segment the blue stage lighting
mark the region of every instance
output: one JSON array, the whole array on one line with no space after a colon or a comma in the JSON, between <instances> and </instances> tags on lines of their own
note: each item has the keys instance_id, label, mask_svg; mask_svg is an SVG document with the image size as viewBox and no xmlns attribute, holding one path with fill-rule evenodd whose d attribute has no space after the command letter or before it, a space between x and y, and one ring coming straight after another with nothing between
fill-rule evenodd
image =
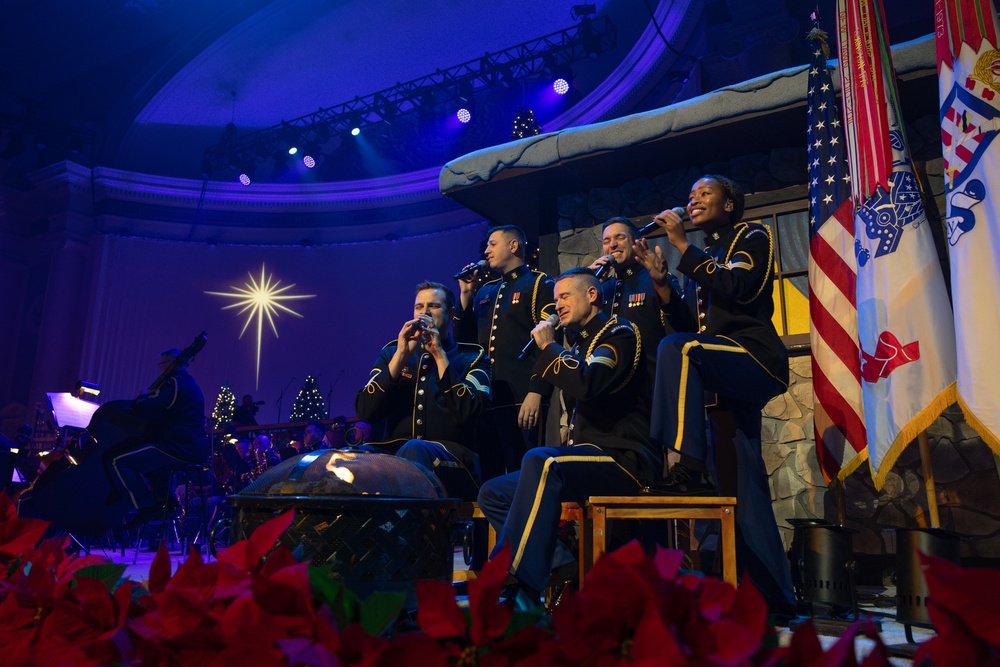
<instances>
[{"instance_id":1,"label":"blue stage lighting","mask_svg":"<svg viewBox=\"0 0 1000 667\"><path fill-rule=\"evenodd\" d=\"M468 123L471 119L471 113L468 109L463 107L458 110L456 114L458 120L462 123Z\"/></svg>"},{"instance_id":2,"label":"blue stage lighting","mask_svg":"<svg viewBox=\"0 0 1000 667\"><path fill-rule=\"evenodd\" d=\"M249 186L251 183L251 177L246 173L241 173L239 176L239 182L245 186Z\"/></svg>"},{"instance_id":3,"label":"blue stage lighting","mask_svg":"<svg viewBox=\"0 0 1000 667\"><path fill-rule=\"evenodd\" d=\"M305 155L303 158L303 163L307 168L311 169L316 166L316 160L310 155Z\"/></svg>"},{"instance_id":4,"label":"blue stage lighting","mask_svg":"<svg viewBox=\"0 0 1000 667\"><path fill-rule=\"evenodd\" d=\"M559 77L553 83L553 88L556 93L560 95L566 94L569 90L570 86L568 81L564 78Z\"/></svg>"},{"instance_id":5,"label":"blue stage lighting","mask_svg":"<svg viewBox=\"0 0 1000 667\"><path fill-rule=\"evenodd\" d=\"M298 151L297 147L293 146L288 149L288 154L291 155L295 155Z\"/></svg>"},{"instance_id":6,"label":"blue stage lighting","mask_svg":"<svg viewBox=\"0 0 1000 667\"><path fill-rule=\"evenodd\" d=\"M358 136L360 133L360 128L358 127L353 127L351 131L351 135L354 136Z\"/></svg>"}]
</instances>

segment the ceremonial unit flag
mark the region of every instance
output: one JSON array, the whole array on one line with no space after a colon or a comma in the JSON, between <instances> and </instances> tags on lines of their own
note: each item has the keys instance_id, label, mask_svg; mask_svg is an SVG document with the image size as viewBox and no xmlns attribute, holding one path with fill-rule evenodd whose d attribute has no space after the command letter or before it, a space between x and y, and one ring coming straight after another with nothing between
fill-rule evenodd
<instances>
[{"instance_id":1,"label":"ceremonial unit flag","mask_svg":"<svg viewBox=\"0 0 1000 667\"><path fill-rule=\"evenodd\" d=\"M1000 346L996 340L1000 329L1000 167L1000 56L998 45L1000 30L993 0L936 0L936 27L948 236L957 352L957 377L958 399L967 421L996 453L1000 453Z\"/></svg>"},{"instance_id":2,"label":"ceremonial unit flag","mask_svg":"<svg viewBox=\"0 0 1000 667\"><path fill-rule=\"evenodd\" d=\"M952 311L918 183L912 169L902 126L880 0L838 0L840 68L844 118L852 177L852 195L855 206L855 254L857 262L856 302L858 317L864 419L868 440L868 459L876 489L882 488L890 469L904 448L934 421L946 407L956 400L956 353Z\"/></svg>"},{"instance_id":3,"label":"ceremonial unit flag","mask_svg":"<svg viewBox=\"0 0 1000 667\"><path fill-rule=\"evenodd\" d=\"M814 403L814 425L819 463L826 480L843 479L863 463L866 443L861 384L860 354L857 333L857 310L855 300L856 272L853 208L846 146L842 124L831 76L826 64L829 53L825 34L817 28L809 35L813 53L808 79L808 129L810 212L810 250L808 270Z\"/></svg>"}]
</instances>

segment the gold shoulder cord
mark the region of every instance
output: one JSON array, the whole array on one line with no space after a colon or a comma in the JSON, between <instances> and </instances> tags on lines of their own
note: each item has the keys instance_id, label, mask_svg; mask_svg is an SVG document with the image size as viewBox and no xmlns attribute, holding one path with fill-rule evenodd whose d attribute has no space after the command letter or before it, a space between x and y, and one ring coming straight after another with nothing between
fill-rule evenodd
<instances>
[{"instance_id":1,"label":"gold shoulder cord","mask_svg":"<svg viewBox=\"0 0 1000 667\"><path fill-rule=\"evenodd\" d=\"M632 325L632 329L636 337L636 342L635 353L630 371L624 381L610 393L615 394L624 388L630 381L634 375L636 369L642 355L641 346L641 337L638 328ZM596 335L588 348L586 356L588 358L594 353L602 336L609 328L618 323L618 317L614 314L604 326Z\"/></svg>"},{"instance_id":2,"label":"gold shoulder cord","mask_svg":"<svg viewBox=\"0 0 1000 667\"><path fill-rule=\"evenodd\" d=\"M758 291L748 300L737 300L738 304L745 305L752 302L760 296L768 282L768 280L773 271L773 239L770 228L766 225L761 225L767 234L769 242L769 249L767 263L767 270ZM739 241L745 231L749 230L749 223L743 222L737 225L737 233L725 256L725 263L728 264L734 251L736 243Z\"/></svg>"}]
</instances>

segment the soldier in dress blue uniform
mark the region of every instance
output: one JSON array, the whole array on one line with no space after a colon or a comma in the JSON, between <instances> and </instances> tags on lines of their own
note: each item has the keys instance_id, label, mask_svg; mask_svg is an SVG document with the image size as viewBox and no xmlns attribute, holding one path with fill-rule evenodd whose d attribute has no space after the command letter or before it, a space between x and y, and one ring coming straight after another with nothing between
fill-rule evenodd
<instances>
[{"instance_id":1,"label":"soldier in dress blue uniform","mask_svg":"<svg viewBox=\"0 0 1000 667\"><path fill-rule=\"evenodd\" d=\"M633 246L636 242L636 230L628 218L617 216L609 219L604 224L602 234L602 250L604 254L588 267L600 274L609 274L608 270L613 268L614 276L606 279L602 284L604 311L607 315L616 315L633 323L639 331L651 382L655 374L656 351L660 341L666 335L674 332L662 310L658 291L680 291L675 277L666 270L666 264L661 255L647 253L649 268L638 262ZM645 249L645 241L640 239Z\"/></svg>"},{"instance_id":2,"label":"soldier in dress blue uniform","mask_svg":"<svg viewBox=\"0 0 1000 667\"><path fill-rule=\"evenodd\" d=\"M386 345L373 366L368 383L358 392L355 404L357 416L382 432L382 440L370 443L374 447L420 463L437 474L452 497L475 500L480 479L474 434L478 418L490 397L490 366L482 347L476 344L455 343L449 330L455 313L455 296L451 289L439 283L427 281L417 284L413 318L405 322L396 340Z\"/></svg>"},{"instance_id":3,"label":"soldier in dress blue uniform","mask_svg":"<svg viewBox=\"0 0 1000 667\"><path fill-rule=\"evenodd\" d=\"M687 277L684 293L665 298L668 319L678 332L665 337L658 348L651 431L653 439L679 455L679 462L672 466L665 481L666 487L680 493L700 492L708 486L706 472L714 469L723 494L736 496L737 558L740 572L747 571L774 611L785 612L794 605L788 563L776 524L760 447L761 409L772 398L785 392L789 383L788 354L772 323L774 266L773 242L767 226L742 222L744 195L737 184L724 176L708 175L698 180L691 189L686 209L694 226L706 235L706 250L688 243L682 219L671 209L656 215L670 242L681 254L678 270ZM734 424L724 438L717 437L713 452L706 437L705 390L726 401ZM637 247L640 262L646 250Z\"/></svg>"},{"instance_id":4,"label":"soldier in dress blue uniform","mask_svg":"<svg viewBox=\"0 0 1000 667\"><path fill-rule=\"evenodd\" d=\"M523 359L519 357L535 326L553 313L552 296L553 280L545 273L527 268L525 262L525 234L513 224L490 229L485 255L490 270L501 277L485 283L477 291L476 287L481 277L478 270L468 279L461 281L461 309L456 319L457 339L468 342L478 342L486 351L492 366L492 402L478 434L481 439L480 453L484 480L518 469L525 450L540 443L540 429L545 421L545 410L552 387L531 371L538 354L534 350Z\"/></svg>"},{"instance_id":5,"label":"soldier in dress blue uniform","mask_svg":"<svg viewBox=\"0 0 1000 667\"><path fill-rule=\"evenodd\" d=\"M552 325L543 321L531 331L540 353L533 369L545 381L562 390L570 415L570 433L567 446L533 448L526 453L520 471L485 482L478 498L481 510L498 532L498 549L509 542L512 555L511 573L521 585L519 593L533 599L547 583L552 569L573 561L573 556L557 537L562 502L584 502L589 496L634 494L660 478L663 464L661 448L652 446L649 436L649 393L641 344L632 323L603 314L599 282L589 269L579 268L562 273L554 284L556 312L572 343L569 350L556 342Z\"/></svg>"}]
</instances>

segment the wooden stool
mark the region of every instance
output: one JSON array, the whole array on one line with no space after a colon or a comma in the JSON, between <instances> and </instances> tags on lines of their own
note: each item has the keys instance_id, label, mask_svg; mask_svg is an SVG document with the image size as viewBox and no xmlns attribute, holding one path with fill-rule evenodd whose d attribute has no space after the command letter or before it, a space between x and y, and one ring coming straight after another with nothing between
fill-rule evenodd
<instances>
[{"instance_id":1,"label":"wooden stool","mask_svg":"<svg viewBox=\"0 0 1000 667\"><path fill-rule=\"evenodd\" d=\"M586 502L586 516L580 542L581 562L581 585L583 581L583 574L606 551L607 521L614 519L718 519L721 523L721 549L723 572L723 579L735 586L737 582L735 535L735 513L736 499L732 497L698 496L673 496L648 494L633 496L593 496Z\"/></svg>"},{"instance_id":2,"label":"wooden stool","mask_svg":"<svg viewBox=\"0 0 1000 667\"><path fill-rule=\"evenodd\" d=\"M562 503L560 520L567 521L576 521L580 527L578 560L579 566L579 573L581 582L584 573L585 553L584 547L583 508L577 503ZM460 520L485 519L484 515L476 502L464 502L459 508L455 518ZM471 570L454 570L453 575L453 582L466 581L476 578L478 572ZM488 552L491 554L496 544L497 535L492 525L489 525L488 540Z\"/></svg>"}]
</instances>

